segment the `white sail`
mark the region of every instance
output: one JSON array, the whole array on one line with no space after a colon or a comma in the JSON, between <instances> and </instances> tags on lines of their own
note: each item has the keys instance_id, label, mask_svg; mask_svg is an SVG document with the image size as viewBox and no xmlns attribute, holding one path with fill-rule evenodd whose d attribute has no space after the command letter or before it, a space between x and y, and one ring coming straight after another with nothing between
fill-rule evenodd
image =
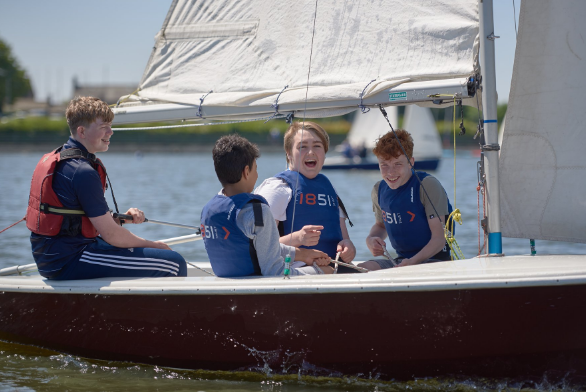
<instances>
[{"instance_id":1,"label":"white sail","mask_svg":"<svg viewBox=\"0 0 586 392\"><path fill-rule=\"evenodd\" d=\"M477 0L385 0L362 2L319 1L307 0L280 2L261 0L175 0L159 33L136 95L124 98L120 108L116 109L116 123L129 122L137 112L143 119L149 119L146 113L168 110L183 118L198 118L192 105L199 105L201 97L213 90L205 99L199 114L209 118L228 116L235 118L248 118L255 115L275 113L273 105L278 96L279 112L302 111L307 106L315 117L354 111L360 102L360 95L364 89L363 105L432 101L430 95L439 92L468 96L467 78L478 72L478 41L479 21ZM152 103L171 105L162 109ZM316 27L313 35L314 15Z\"/></svg>"},{"instance_id":2,"label":"white sail","mask_svg":"<svg viewBox=\"0 0 586 392\"><path fill-rule=\"evenodd\" d=\"M390 128L387 121L378 109L374 109L364 113L357 111L353 120L351 129L348 134L348 141L353 148L358 149L365 147L370 150L374 147L378 138L388 132ZM398 128L398 109L395 105L386 109L387 115L390 122L394 128Z\"/></svg>"},{"instance_id":3,"label":"white sail","mask_svg":"<svg viewBox=\"0 0 586 392\"><path fill-rule=\"evenodd\" d=\"M441 159L442 155L442 146L440 138L433 115L429 108L421 107L414 105L406 106L402 128L409 132L412 136L414 143L414 148L413 155L416 160Z\"/></svg>"},{"instance_id":4,"label":"white sail","mask_svg":"<svg viewBox=\"0 0 586 392\"><path fill-rule=\"evenodd\" d=\"M440 139L433 116L430 109L414 105L406 106L404 119L402 128L411 133L414 141L414 149L413 153L415 160L441 159L442 154L441 139ZM348 135L348 142L356 149L362 148L363 146L370 150L374 147L378 138L388 132L390 128L386 120L379 110L374 109L369 112L364 113L357 111L350 131ZM399 128L398 117L398 108L393 106L386 109L389 120L395 129Z\"/></svg>"},{"instance_id":5,"label":"white sail","mask_svg":"<svg viewBox=\"0 0 586 392\"><path fill-rule=\"evenodd\" d=\"M586 2L582 0L533 0L522 2L513 74L502 149L500 154L501 210L503 236L577 242L586 242L586 159L584 153L586 142L586 123L583 119L586 79L582 76L586 68Z\"/></svg>"}]
</instances>

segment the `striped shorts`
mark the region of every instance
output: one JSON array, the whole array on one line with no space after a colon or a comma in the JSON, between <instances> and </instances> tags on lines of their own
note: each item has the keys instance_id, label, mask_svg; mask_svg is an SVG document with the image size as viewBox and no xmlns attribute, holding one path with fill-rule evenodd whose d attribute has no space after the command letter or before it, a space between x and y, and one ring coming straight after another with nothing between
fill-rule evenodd
<instances>
[{"instance_id":1,"label":"striped shorts","mask_svg":"<svg viewBox=\"0 0 586 392\"><path fill-rule=\"evenodd\" d=\"M68 263L62 270L60 274L52 279L59 280L87 279L109 277L183 277L187 275L187 267L184 258L178 253L173 251L151 248L118 248L111 245L99 237L86 247L77 261Z\"/></svg>"}]
</instances>

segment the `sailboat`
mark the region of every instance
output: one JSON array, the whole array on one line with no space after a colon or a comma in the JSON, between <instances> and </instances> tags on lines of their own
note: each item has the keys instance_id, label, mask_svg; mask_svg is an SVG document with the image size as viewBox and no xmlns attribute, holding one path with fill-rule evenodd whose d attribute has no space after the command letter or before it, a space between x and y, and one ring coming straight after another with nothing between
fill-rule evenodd
<instances>
[{"instance_id":1,"label":"sailboat","mask_svg":"<svg viewBox=\"0 0 586 392\"><path fill-rule=\"evenodd\" d=\"M378 162L371 152L375 145L377 139L388 131L389 127L385 118L377 111L369 111L365 113L357 111L347 138L347 145L353 156L333 156L327 157L323 168L331 170L340 169L379 170ZM403 126L412 136L414 143L413 155L415 159L414 169L419 170L436 170L442 156L441 142L434 118L429 108L413 105L405 107ZM398 106L392 106L386 111L391 124L398 124Z\"/></svg>"},{"instance_id":2,"label":"sailboat","mask_svg":"<svg viewBox=\"0 0 586 392\"><path fill-rule=\"evenodd\" d=\"M586 2L579 0L535 0L522 2L514 70L502 149L497 138L492 0L398 1L354 4L329 1L276 2L223 0L175 0L160 31L137 93L122 98L115 110L117 123L178 119L197 122L240 121L262 118L323 117L344 114L365 106L376 112L379 105L446 104L461 98L464 104L475 104L481 86L484 136L479 176L489 207L486 223L487 253L468 259L378 271L365 274L284 278L272 277L218 278L192 267L187 278L129 279L96 279L85 281L49 281L36 274L20 274L27 266L0 271L0 338L87 357L138 362L188 369L270 369L283 373L348 375L389 379L468 374L482 376L543 375L546 370L561 370L560 377L583 376L586 356L586 257L578 255L504 256L501 236L581 242L586 242L585 171L582 148L586 143L581 96L586 83L583 77Z\"/></svg>"}]
</instances>

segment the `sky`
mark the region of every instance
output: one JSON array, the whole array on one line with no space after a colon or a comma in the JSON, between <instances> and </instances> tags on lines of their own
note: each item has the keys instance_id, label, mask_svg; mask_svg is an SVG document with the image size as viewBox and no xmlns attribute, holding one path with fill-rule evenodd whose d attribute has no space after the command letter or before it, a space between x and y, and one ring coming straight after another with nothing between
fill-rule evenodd
<instances>
[{"instance_id":1,"label":"sky","mask_svg":"<svg viewBox=\"0 0 586 392\"><path fill-rule=\"evenodd\" d=\"M0 38L11 47L13 55L31 79L36 99L43 102L49 94L54 103L70 99L72 94L73 79L76 75L81 84L111 84L138 85L154 43L154 37L161 27L172 0L105 0L95 1L73 0L0 0ZM496 59L497 89L500 104L508 100L515 48L515 24L513 14L513 3L516 7L517 26L521 0L494 0L495 35L500 36L496 41Z\"/></svg>"}]
</instances>

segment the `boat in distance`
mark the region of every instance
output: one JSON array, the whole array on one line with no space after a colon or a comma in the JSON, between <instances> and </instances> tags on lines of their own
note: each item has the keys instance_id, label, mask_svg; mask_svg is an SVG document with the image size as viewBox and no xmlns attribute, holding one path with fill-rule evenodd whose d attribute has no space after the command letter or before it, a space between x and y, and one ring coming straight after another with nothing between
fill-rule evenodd
<instances>
[{"instance_id":1,"label":"boat in distance","mask_svg":"<svg viewBox=\"0 0 586 392\"><path fill-rule=\"evenodd\" d=\"M377 161L373 161L366 158L347 158L339 156L328 157L323 169L324 170L379 170L379 165ZM428 171L436 171L439 165L440 159L435 159L423 160L419 160L415 161L414 168L415 170Z\"/></svg>"},{"instance_id":2,"label":"boat in distance","mask_svg":"<svg viewBox=\"0 0 586 392\"><path fill-rule=\"evenodd\" d=\"M520 373L538 376L551 369L567 370L586 358L586 268L580 256L512 256L505 259L479 258L387 270L365 274L346 274L330 276L217 278L191 267L187 278L98 279L79 281L51 281L35 275L0 277L0 338L92 358L117 361L128 361L186 369L241 370L271 369L278 373L326 374L399 379L443 374L493 376L511 376Z\"/></svg>"},{"instance_id":3,"label":"boat in distance","mask_svg":"<svg viewBox=\"0 0 586 392\"><path fill-rule=\"evenodd\" d=\"M350 130L348 134L346 147L352 156L339 155L327 157L323 169L328 170L379 170L378 160L372 152L378 138L388 132L390 128L385 118L376 110L363 113L357 110ZM413 156L415 159L414 170L433 171L438 169L443 152L440 137L432 114L429 108L410 105L405 108L404 122L403 126L412 136L414 144ZM398 125L398 107L392 105L387 111L389 120L394 127Z\"/></svg>"}]
</instances>

